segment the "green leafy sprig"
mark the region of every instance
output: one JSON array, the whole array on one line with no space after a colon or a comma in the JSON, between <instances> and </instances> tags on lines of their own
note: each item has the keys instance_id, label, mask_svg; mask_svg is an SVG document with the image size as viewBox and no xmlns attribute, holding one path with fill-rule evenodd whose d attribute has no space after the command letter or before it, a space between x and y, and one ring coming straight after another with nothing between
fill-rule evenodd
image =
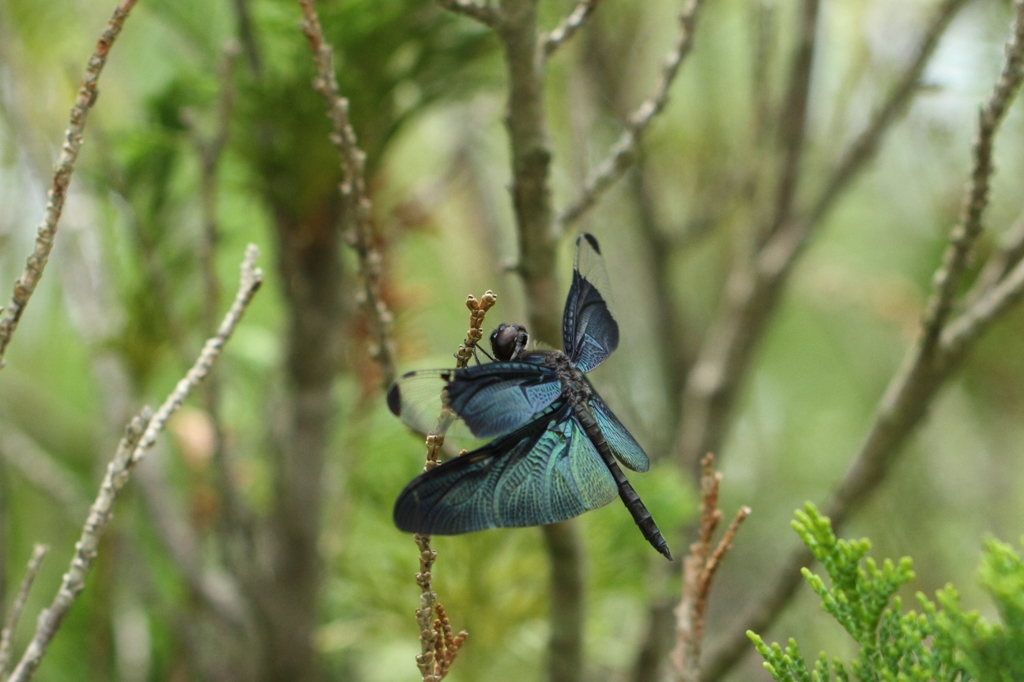
<instances>
[{"instance_id":1,"label":"green leafy sprig","mask_svg":"<svg viewBox=\"0 0 1024 682\"><path fill-rule=\"evenodd\" d=\"M1024 559L1009 545L993 540L986 540L978 577L996 603L1002 623L990 623L975 612L962 611L957 591L949 584L936 594L937 604L921 593L916 594L922 612L902 612L902 603L896 592L914 577L911 560L905 557L895 564L887 558L880 566L868 556L871 546L869 540L839 540L833 533L830 521L810 503L797 513L792 526L828 574L828 583L805 567L801 570L810 587L821 597L821 607L839 623L858 645L858 657L846 663L822 653L810 670L795 640L790 639L785 649L775 642L770 647L754 632L747 633L764 660L765 667L777 682L966 682L1011 682L1024 680Z\"/></svg>"}]
</instances>

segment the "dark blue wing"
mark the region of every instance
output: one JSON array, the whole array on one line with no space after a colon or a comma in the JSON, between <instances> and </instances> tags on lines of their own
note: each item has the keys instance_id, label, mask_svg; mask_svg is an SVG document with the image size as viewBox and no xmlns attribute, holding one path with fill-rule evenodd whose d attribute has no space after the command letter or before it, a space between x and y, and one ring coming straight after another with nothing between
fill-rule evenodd
<instances>
[{"instance_id":1,"label":"dark blue wing","mask_svg":"<svg viewBox=\"0 0 1024 682\"><path fill-rule=\"evenodd\" d=\"M492 438L514 431L551 404L561 394L561 385L554 371L535 363L514 362L510 363L488 363L463 369L417 371L408 373L399 378L388 391L387 402L390 409L408 425L422 433L437 432L438 417L443 407L448 407L461 418L476 438Z\"/></svg>"},{"instance_id":2,"label":"dark blue wing","mask_svg":"<svg viewBox=\"0 0 1024 682\"><path fill-rule=\"evenodd\" d=\"M639 472L645 472L649 470L650 463L648 457L626 428L619 421L595 391L589 405L607 442L616 458L629 469Z\"/></svg>"},{"instance_id":3,"label":"dark blue wing","mask_svg":"<svg viewBox=\"0 0 1024 682\"><path fill-rule=\"evenodd\" d=\"M571 412L569 405L560 402L523 428L483 447L442 464L414 479L401 493L394 507L394 523L403 531L430 534L453 535L497 527L519 527L546 524L564 520L607 504L617 496L618 490L611 473Z\"/></svg>"},{"instance_id":4,"label":"dark blue wing","mask_svg":"<svg viewBox=\"0 0 1024 682\"><path fill-rule=\"evenodd\" d=\"M596 238L586 232L577 237L572 282L563 313L563 347L565 353L577 368L587 373L603 362L617 347L619 338L618 325L609 309L607 276Z\"/></svg>"},{"instance_id":5,"label":"dark blue wing","mask_svg":"<svg viewBox=\"0 0 1024 682\"><path fill-rule=\"evenodd\" d=\"M521 362L497 362L488 363L454 371L444 391L444 401L466 424L476 438L491 438L510 433L522 426L553 403L561 395L562 386L557 374L547 367Z\"/></svg>"}]
</instances>

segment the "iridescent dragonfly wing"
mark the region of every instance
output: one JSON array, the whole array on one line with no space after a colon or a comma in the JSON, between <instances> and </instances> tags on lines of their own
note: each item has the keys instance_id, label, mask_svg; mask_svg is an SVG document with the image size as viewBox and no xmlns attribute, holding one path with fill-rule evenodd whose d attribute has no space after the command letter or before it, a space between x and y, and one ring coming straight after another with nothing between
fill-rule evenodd
<instances>
[{"instance_id":1,"label":"iridescent dragonfly wing","mask_svg":"<svg viewBox=\"0 0 1024 682\"><path fill-rule=\"evenodd\" d=\"M438 414L446 407L461 419L476 438L493 438L512 432L553 403L561 393L561 383L553 371L541 365L521 362L494 362L461 369L414 371L399 378L388 391L387 400L389 408L409 426L423 433L436 432Z\"/></svg>"},{"instance_id":2,"label":"iridescent dragonfly wing","mask_svg":"<svg viewBox=\"0 0 1024 682\"><path fill-rule=\"evenodd\" d=\"M616 483L601 457L572 414L569 404L559 402L520 429L483 447L442 464L414 479L399 496L394 509L394 522L400 530L430 534L453 535L497 527L524 527L561 521L607 504L618 495Z\"/></svg>"},{"instance_id":3,"label":"iridescent dragonfly wing","mask_svg":"<svg viewBox=\"0 0 1024 682\"><path fill-rule=\"evenodd\" d=\"M565 353L577 368L584 372L588 372L598 366L616 349L619 339L618 325L609 308L610 299L607 275L596 237L584 232L577 238L572 282L567 298L563 314L563 347Z\"/></svg>"},{"instance_id":4,"label":"iridescent dragonfly wing","mask_svg":"<svg viewBox=\"0 0 1024 682\"><path fill-rule=\"evenodd\" d=\"M633 471L644 472L649 470L650 464L648 456L628 431L615 416L595 391L589 405L608 444L615 457L625 466Z\"/></svg>"}]
</instances>

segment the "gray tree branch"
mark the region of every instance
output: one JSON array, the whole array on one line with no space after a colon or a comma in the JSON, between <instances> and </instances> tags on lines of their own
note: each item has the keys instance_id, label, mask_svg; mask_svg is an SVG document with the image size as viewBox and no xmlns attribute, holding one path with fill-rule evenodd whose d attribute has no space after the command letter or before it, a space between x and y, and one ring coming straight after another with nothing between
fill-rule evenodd
<instances>
[{"instance_id":1,"label":"gray tree branch","mask_svg":"<svg viewBox=\"0 0 1024 682\"><path fill-rule=\"evenodd\" d=\"M545 58L550 57L556 50L567 42L576 34L596 8L601 0L581 0L570 14L554 29L542 37L543 50Z\"/></svg>"},{"instance_id":2,"label":"gray tree branch","mask_svg":"<svg viewBox=\"0 0 1024 682\"><path fill-rule=\"evenodd\" d=\"M110 50L131 10L137 0L121 0L103 32L89 61L71 114L60 156L55 168L44 217L37 229L37 236L33 252L27 260L25 270L16 283L10 303L0 316L0 369L4 365L3 356L24 311L43 273L52 249L70 181L81 146L88 113L94 104L98 95L97 83Z\"/></svg>"}]
</instances>

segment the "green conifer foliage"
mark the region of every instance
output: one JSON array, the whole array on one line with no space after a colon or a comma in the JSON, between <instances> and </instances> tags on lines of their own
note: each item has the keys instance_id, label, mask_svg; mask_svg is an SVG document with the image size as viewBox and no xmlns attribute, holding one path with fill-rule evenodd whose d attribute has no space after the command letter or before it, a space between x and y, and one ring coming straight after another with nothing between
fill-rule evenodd
<instances>
[{"instance_id":1,"label":"green conifer foliage","mask_svg":"<svg viewBox=\"0 0 1024 682\"><path fill-rule=\"evenodd\" d=\"M822 652L811 670L792 638L784 649L776 642L769 647L756 633L748 632L770 673L777 682L968 682L1010 682L1024 680L1024 560L1010 545L990 539L985 542L979 572L980 583L992 597L1000 614L1000 623L991 623L974 611L966 612L960 606L958 592L949 584L936 594L937 604L921 593L916 594L922 612L909 611L903 614L901 601L895 592L914 577L911 560L905 557L895 564L887 558L880 566L868 556L869 540L837 540L829 521L809 502L791 525L828 573L828 583L805 567L801 573L821 599L822 608L844 628L858 645L858 657L845 663Z\"/></svg>"}]
</instances>

